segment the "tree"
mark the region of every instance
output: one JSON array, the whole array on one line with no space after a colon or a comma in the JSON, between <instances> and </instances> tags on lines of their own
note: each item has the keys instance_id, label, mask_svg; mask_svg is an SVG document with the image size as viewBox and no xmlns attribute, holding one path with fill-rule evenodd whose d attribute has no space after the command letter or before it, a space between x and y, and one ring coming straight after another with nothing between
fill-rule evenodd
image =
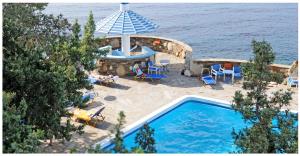
<instances>
[{"instance_id":1,"label":"tree","mask_svg":"<svg viewBox=\"0 0 300 156\"><path fill-rule=\"evenodd\" d=\"M131 151L127 150L125 147L123 137L123 133L121 130L121 129L125 123L125 115L123 111L122 110L119 114L118 122L116 125L114 130L115 136L113 141L114 145L113 152L118 153L155 153L156 151L154 144L155 144L155 141L153 137L154 133L154 131L148 124L144 124L142 128L140 129L135 138L135 142L137 145L137 146L132 148Z\"/></svg>"},{"instance_id":2,"label":"tree","mask_svg":"<svg viewBox=\"0 0 300 156\"><path fill-rule=\"evenodd\" d=\"M287 108L285 111L281 111L283 108L289 106L289 103L292 98L292 93L289 89L288 91L278 90L270 96L266 93L267 86L271 80L279 83L282 82L283 75L273 73L268 70L268 66L274 61L275 57L274 53L270 44L265 41L260 42L252 41L252 46L254 55L254 59L249 62L242 65L243 70L246 75L243 85L243 89L247 90L246 96L240 92L242 91L236 91L232 108L241 114L244 120L249 126L237 132L233 129L233 137L238 148L236 152L249 153L296 153L298 149L298 119L298 114L292 113Z\"/></svg>"},{"instance_id":3,"label":"tree","mask_svg":"<svg viewBox=\"0 0 300 156\"><path fill-rule=\"evenodd\" d=\"M148 124L144 124L142 128L140 129L135 138L135 143L139 145L137 146L142 149L145 153L156 153L155 145L155 141L153 137L154 133L154 129L151 128Z\"/></svg>"},{"instance_id":4,"label":"tree","mask_svg":"<svg viewBox=\"0 0 300 156\"><path fill-rule=\"evenodd\" d=\"M102 149L100 145L99 144L94 147L90 147L87 151L89 153L108 153L108 151Z\"/></svg>"},{"instance_id":5,"label":"tree","mask_svg":"<svg viewBox=\"0 0 300 156\"><path fill-rule=\"evenodd\" d=\"M35 130L34 126L28 125L25 123L24 118L26 113L27 105L25 101L23 99L16 107L16 105L12 103L12 100L15 95L15 94L3 92L3 153L28 153L37 152L39 151L38 146L40 143L39 139L41 139L43 135L43 131L39 129Z\"/></svg>"},{"instance_id":6,"label":"tree","mask_svg":"<svg viewBox=\"0 0 300 156\"><path fill-rule=\"evenodd\" d=\"M155 141L153 137L154 133L154 131L148 124L144 124L142 128L140 129L135 138L135 143L138 144L137 146L132 148L131 150L127 150L124 144L123 133L121 129L122 129L125 123L125 117L126 117L123 111L121 111L117 120L118 122L115 126L112 132L113 134L114 132L114 137L113 142L114 146L112 150L113 151L106 150L101 148L99 144L94 147L90 147L87 151L89 153L112 153L110 152L119 153L155 153L156 151L154 144L155 144Z\"/></svg>"},{"instance_id":7,"label":"tree","mask_svg":"<svg viewBox=\"0 0 300 156\"><path fill-rule=\"evenodd\" d=\"M86 70L91 70L95 68L95 53L97 50L97 45L94 38L95 27L95 23L94 21L92 12L90 12L87 23L86 24L84 27L84 32L83 37L81 43L80 49L81 55L81 61L84 66L85 66ZM94 61L91 61L92 60Z\"/></svg>"},{"instance_id":8,"label":"tree","mask_svg":"<svg viewBox=\"0 0 300 156\"><path fill-rule=\"evenodd\" d=\"M80 104L82 93L77 91L84 88L89 89L91 88L87 80L87 75L78 66L78 64L85 64L81 62L82 54L80 50L81 46L81 40L79 41L80 27L76 21L72 28L68 21L61 15L57 16L43 14L42 11L47 4L5 3L3 6L3 90L7 92L13 92L15 95L11 101L19 110L22 107L26 108L25 114L22 119L26 125L34 127L34 130L40 130L44 131L43 139L50 139L50 145L53 139L70 140L72 132L78 132L82 133L82 126L77 127L70 123L70 115L65 108L71 102L75 105ZM66 123L61 123L61 117L67 117ZM92 58L86 57L85 62L93 62ZM87 48L88 52L93 50ZM6 133L3 135L10 135L10 133Z\"/></svg>"},{"instance_id":9,"label":"tree","mask_svg":"<svg viewBox=\"0 0 300 156\"><path fill-rule=\"evenodd\" d=\"M118 122L115 126L114 130L115 136L113 142L115 146L114 145L113 152L118 153L128 153L128 151L125 147L123 143L123 132L121 130L123 127L125 123L125 117L126 117L123 111L121 111L120 113L119 111L119 116L117 120Z\"/></svg>"}]
</instances>

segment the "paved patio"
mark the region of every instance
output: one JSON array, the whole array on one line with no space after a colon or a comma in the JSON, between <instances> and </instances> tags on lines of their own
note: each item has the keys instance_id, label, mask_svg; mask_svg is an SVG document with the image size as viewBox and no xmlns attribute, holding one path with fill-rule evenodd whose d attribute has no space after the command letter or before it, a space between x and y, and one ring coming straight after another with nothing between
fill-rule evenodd
<instances>
[{"instance_id":1,"label":"paved patio","mask_svg":"<svg viewBox=\"0 0 300 156\"><path fill-rule=\"evenodd\" d=\"M140 81L135 80L130 76L118 79L117 85L110 87L98 85L95 85L94 90L99 95L95 99L95 103L86 108L87 111L94 112L104 105L106 107L103 113L105 117L105 121L99 124L97 128L94 128L90 126L86 126L84 129L85 133L82 135L74 134L70 142L65 142L64 144L56 142L51 146L44 144L44 152L69 152L71 148L77 149L77 152L83 152L91 145L101 140L111 133L109 132L113 127L120 111L124 111L126 116L126 125L131 124L148 114L178 98L185 95L199 95L224 100L231 101L236 90L241 90L241 82L236 82L232 85L231 83L227 82L224 83L222 79L219 80L216 86L212 87L208 86L204 86L198 77L186 77L181 75L180 70L182 68L184 60L179 59L170 55L161 53L157 55L157 60L169 58L171 64L169 67L170 71L166 73L169 77L163 80L151 82L150 80ZM298 91L295 87L291 89L296 93L293 95L293 99L291 103L291 109L297 110L298 106ZM278 86L269 88L269 93L278 89L287 89L286 85L278 85Z\"/></svg>"}]
</instances>

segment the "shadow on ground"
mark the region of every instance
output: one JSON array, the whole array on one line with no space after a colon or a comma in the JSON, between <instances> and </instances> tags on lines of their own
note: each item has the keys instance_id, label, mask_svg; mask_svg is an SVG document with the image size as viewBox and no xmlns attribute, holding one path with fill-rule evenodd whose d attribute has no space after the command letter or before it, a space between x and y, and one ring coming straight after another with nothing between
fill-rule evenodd
<instances>
[{"instance_id":1,"label":"shadow on ground","mask_svg":"<svg viewBox=\"0 0 300 156\"><path fill-rule=\"evenodd\" d=\"M105 99L103 100L110 101L114 101L118 98L115 96L107 96L103 98Z\"/></svg>"},{"instance_id":2,"label":"shadow on ground","mask_svg":"<svg viewBox=\"0 0 300 156\"><path fill-rule=\"evenodd\" d=\"M77 138L76 136L80 137L78 136L80 135L76 133L72 138L76 138L69 141L64 141L64 142L56 140L57 141L53 142L52 146L49 145L49 141L43 143L42 145L42 149L44 149L40 152L45 153L70 153L71 150L76 153L84 153L91 147L87 146L87 143L91 145L92 145L95 143L99 142L108 136L109 135L101 136L103 137L98 137L96 132L87 132L86 130L84 134L86 139L75 139Z\"/></svg>"},{"instance_id":3,"label":"shadow on ground","mask_svg":"<svg viewBox=\"0 0 300 156\"><path fill-rule=\"evenodd\" d=\"M88 105L85 109L84 107L85 110L90 110L96 108L100 106L103 106L105 104L99 101L94 101L89 104Z\"/></svg>"},{"instance_id":4,"label":"shadow on ground","mask_svg":"<svg viewBox=\"0 0 300 156\"><path fill-rule=\"evenodd\" d=\"M108 122L104 120L104 121L97 123L96 128L104 130L112 130L115 126L115 124Z\"/></svg>"},{"instance_id":5,"label":"shadow on ground","mask_svg":"<svg viewBox=\"0 0 300 156\"><path fill-rule=\"evenodd\" d=\"M172 87L185 88L192 88L202 86L204 86L205 85L201 82L200 77L189 77L182 75L182 72L184 65L183 63L178 63L174 64L170 64L168 68L170 70L167 72L162 72L163 75L164 73L167 77L167 78L159 80L144 79L145 80L138 79L134 79L134 76L128 76L122 77L122 78L134 81L137 81L146 82L152 85L156 85L160 84ZM220 83L221 79L218 79L217 83L216 85L212 85L211 88L217 90L223 90L222 83Z\"/></svg>"}]
</instances>

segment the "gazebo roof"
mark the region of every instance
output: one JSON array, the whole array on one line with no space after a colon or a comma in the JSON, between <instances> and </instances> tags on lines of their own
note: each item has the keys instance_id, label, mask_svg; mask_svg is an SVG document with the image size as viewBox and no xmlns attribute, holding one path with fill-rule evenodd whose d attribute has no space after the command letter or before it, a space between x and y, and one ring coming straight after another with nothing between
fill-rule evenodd
<instances>
[{"instance_id":1,"label":"gazebo roof","mask_svg":"<svg viewBox=\"0 0 300 156\"><path fill-rule=\"evenodd\" d=\"M96 25L96 31L103 33L110 34L126 34L128 35L132 34L136 34L152 32L159 26L155 24L149 20L142 16L130 10L123 9L125 10L120 10L115 12L111 15L98 22Z\"/></svg>"}]
</instances>

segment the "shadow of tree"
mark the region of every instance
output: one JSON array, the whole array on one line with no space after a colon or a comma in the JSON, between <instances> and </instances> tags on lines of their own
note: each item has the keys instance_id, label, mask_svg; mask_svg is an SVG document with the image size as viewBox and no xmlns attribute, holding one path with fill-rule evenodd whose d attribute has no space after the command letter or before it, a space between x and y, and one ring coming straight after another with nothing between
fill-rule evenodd
<instances>
[{"instance_id":1,"label":"shadow of tree","mask_svg":"<svg viewBox=\"0 0 300 156\"><path fill-rule=\"evenodd\" d=\"M108 130L108 131L112 130L115 126L115 124L108 122L104 120L105 121L100 122L96 124L96 128L104 130Z\"/></svg>"},{"instance_id":2,"label":"shadow of tree","mask_svg":"<svg viewBox=\"0 0 300 156\"><path fill-rule=\"evenodd\" d=\"M96 108L100 106L103 106L105 104L100 101L93 101L92 103L88 104L86 108L83 109L88 110L90 110Z\"/></svg>"},{"instance_id":3,"label":"shadow of tree","mask_svg":"<svg viewBox=\"0 0 300 156\"><path fill-rule=\"evenodd\" d=\"M75 149L75 153L85 153L88 148L95 143L99 142L107 137L109 135L100 136L102 137L98 137L97 138L98 134L97 132L86 132L83 134L85 139L76 139L81 136L78 135L80 134L74 134L70 141L66 141L62 142L58 140L55 140L55 141L51 147L47 142L42 144L41 146L42 150L41 153L70 153L70 151Z\"/></svg>"},{"instance_id":4,"label":"shadow of tree","mask_svg":"<svg viewBox=\"0 0 300 156\"><path fill-rule=\"evenodd\" d=\"M212 85L212 87L211 85L212 89L217 90L224 90L224 89L221 83L219 82L218 81L216 85Z\"/></svg>"},{"instance_id":5,"label":"shadow of tree","mask_svg":"<svg viewBox=\"0 0 300 156\"><path fill-rule=\"evenodd\" d=\"M83 134L73 133L72 137L70 141L54 140L53 144L49 146L49 141L43 142L41 146L42 151L40 152L45 153L69 153L70 151L75 149L76 154L77 153L84 153L92 145L104 139L110 135L110 132L106 133L107 134L103 133L100 137L99 132L103 132L103 130L111 130L114 128L115 124L106 121L102 121L97 124L95 128L88 125L85 126ZM75 125L79 124L81 123L75 123L77 124Z\"/></svg>"},{"instance_id":6,"label":"shadow of tree","mask_svg":"<svg viewBox=\"0 0 300 156\"><path fill-rule=\"evenodd\" d=\"M131 87L124 85L120 84L116 84L112 87L115 88L123 90L127 90L131 88Z\"/></svg>"}]
</instances>

